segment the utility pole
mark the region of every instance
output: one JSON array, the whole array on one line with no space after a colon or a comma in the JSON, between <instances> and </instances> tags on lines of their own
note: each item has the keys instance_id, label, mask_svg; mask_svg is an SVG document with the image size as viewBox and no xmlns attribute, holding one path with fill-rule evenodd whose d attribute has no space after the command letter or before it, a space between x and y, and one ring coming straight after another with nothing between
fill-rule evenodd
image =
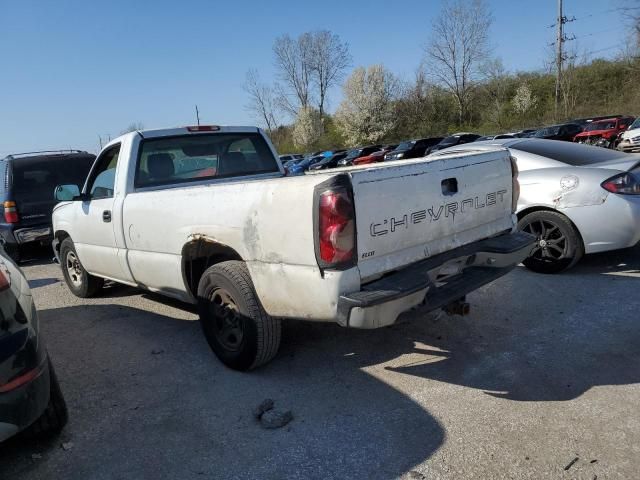
<instances>
[{"instance_id":1,"label":"utility pole","mask_svg":"<svg viewBox=\"0 0 640 480\"><path fill-rule=\"evenodd\" d=\"M560 96L561 81L563 57L562 46L564 39L563 28L564 24L563 9L563 0L558 0L558 9L556 23L556 74L555 97L554 119L558 122L558 111Z\"/></svg>"},{"instance_id":2,"label":"utility pole","mask_svg":"<svg viewBox=\"0 0 640 480\"><path fill-rule=\"evenodd\" d=\"M575 21L575 17L568 18L563 13L563 0L557 0L557 17L555 25L556 27L556 41L550 45L555 45L556 51L556 74L555 97L555 101L554 116L556 121L558 121L558 111L562 89L562 82L563 62L567 59L563 52L563 44L567 41L575 40L575 36L568 37L564 32L564 24Z\"/></svg>"}]
</instances>

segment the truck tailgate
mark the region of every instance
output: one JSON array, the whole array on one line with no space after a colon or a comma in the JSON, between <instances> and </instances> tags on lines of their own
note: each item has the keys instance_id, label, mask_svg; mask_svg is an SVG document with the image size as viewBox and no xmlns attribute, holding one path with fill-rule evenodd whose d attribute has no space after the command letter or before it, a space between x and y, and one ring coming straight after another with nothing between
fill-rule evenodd
<instances>
[{"instance_id":1,"label":"truck tailgate","mask_svg":"<svg viewBox=\"0 0 640 480\"><path fill-rule=\"evenodd\" d=\"M514 227L511 213L512 195L511 163L508 151L502 149L494 151L388 163L379 168L353 169L351 173L356 213L358 261L361 279L365 281L414 262L475 241L489 237Z\"/></svg>"}]
</instances>

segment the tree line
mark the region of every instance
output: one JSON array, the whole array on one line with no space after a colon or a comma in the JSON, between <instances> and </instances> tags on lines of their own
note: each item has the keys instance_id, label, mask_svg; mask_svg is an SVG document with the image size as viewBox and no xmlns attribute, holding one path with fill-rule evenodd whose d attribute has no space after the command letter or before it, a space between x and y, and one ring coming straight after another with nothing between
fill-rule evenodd
<instances>
[{"instance_id":1,"label":"tree line","mask_svg":"<svg viewBox=\"0 0 640 480\"><path fill-rule=\"evenodd\" d=\"M248 97L247 107L271 137L279 152L297 152L380 143L394 143L405 139L443 135L457 131L472 131L487 134L530 128L574 118L596 115L640 113L640 91L637 87L640 75L640 7L633 9L629 26L629 44L624 54L613 60L579 58L577 54L571 56L562 74L560 108L555 112L555 76L551 71L508 72L500 60L492 57L489 42L492 15L483 0L453 0L446 3L434 21L413 79L402 79L382 65L353 66L347 43L329 31L306 32L295 38L285 34L275 39L273 49L277 78L272 84L264 83L256 70L248 70L244 87ZM339 85L342 89L342 100L333 114L327 112L328 95Z\"/></svg>"}]
</instances>

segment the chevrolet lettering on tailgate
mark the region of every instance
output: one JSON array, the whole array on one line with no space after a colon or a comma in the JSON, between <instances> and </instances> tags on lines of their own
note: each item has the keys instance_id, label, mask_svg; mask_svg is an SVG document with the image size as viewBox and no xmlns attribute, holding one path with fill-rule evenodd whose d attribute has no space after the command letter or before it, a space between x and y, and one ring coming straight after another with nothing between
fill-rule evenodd
<instances>
[{"instance_id":1,"label":"chevrolet lettering on tailgate","mask_svg":"<svg viewBox=\"0 0 640 480\"><path fill-rule=\"evenodd\" d=\"M370 224L370 235L374 237L386 235L395 232L401 228L407 229L410 224L418 224L427 221L432 222L440 220L444 214L444 218L450 218L454 221L456 213L463 213L478 209L492 206L504 202L504 195L508 190L500 190L495 192L491 192L482 197L469 198L464 200L442 204L437 207L433 205L429 208L406 213L383 220L380 222Z\"/></svg>"}]
</instances>

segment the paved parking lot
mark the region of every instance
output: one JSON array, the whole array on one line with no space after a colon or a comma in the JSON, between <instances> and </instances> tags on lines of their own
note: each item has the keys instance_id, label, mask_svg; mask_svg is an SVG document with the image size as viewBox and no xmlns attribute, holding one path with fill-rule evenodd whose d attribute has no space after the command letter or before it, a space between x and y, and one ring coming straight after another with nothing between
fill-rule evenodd
<instances>
[{"instance_id":1,"label":"paved parking lot","mask_svg":"<svg viewBox=\"0 0 640 480\"><path fill-rule=\"evenodd\" d=\"M190 307L126 287L112 286L99 298L81 302L67 291L57 266L38 260L24 266L40 313L41 325L70 408L70 423L58 440L33 445L15 440L0 446L0 479L231 478L354 478L361 479L414 478L636 478L640 469L640 299L640 248L618 253L588 257L574 270L558 276L538 276L521 268L469 297L473 312L467 318L407 313L404 323L379 331L349 331L333 325L290 322L285 327L282 351L270 365L247 375L224 368L209 350ZM265 398L274 398L277 407L291 409L295 419L284 429L265 430L252 418L251 409Z\"/></svg>"}]
</instances>

